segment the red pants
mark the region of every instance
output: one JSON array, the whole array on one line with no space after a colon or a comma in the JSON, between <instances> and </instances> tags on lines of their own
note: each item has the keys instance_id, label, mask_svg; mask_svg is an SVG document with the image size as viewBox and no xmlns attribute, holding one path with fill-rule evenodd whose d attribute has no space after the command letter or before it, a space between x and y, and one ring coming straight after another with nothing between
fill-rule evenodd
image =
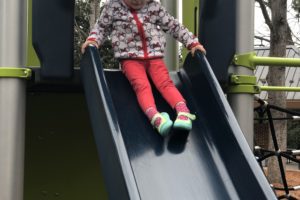
<instances>
[{"instance_id":1,"label":"red pants","mask_svg":"<svg viewBox=\"0 0 300 200\"><path fill-rule=\"evenodd\" d=\"M175 86L173 82L170 78L168 71L164 62L162 59L154 59L152 60L125 60L121 62L122 66L122 70L125 75L131 84L137 96L138 102L140 106L144 112L150 107L156 108L154 98L152 92L151 86L147 76L148 74L157 89L172 108L179 102L185 102L185 100Z\"/></svg>"}]
</instances>

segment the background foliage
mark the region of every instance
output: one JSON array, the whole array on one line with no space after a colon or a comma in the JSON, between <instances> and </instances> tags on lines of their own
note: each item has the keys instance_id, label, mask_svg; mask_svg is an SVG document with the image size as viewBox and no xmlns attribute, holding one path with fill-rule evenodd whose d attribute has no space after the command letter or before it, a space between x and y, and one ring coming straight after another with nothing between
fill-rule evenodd
<instances>
[{"instance_id":1,"label":"background foliage","mask_svg":"<svg viewBox=\"0 0 300 200\"><path fill-rule=\"evenodd\" d=\"M81 56L82 56L81 51L81 46L84 42L88 36L90 29L90 28L95 22L95 20L91 20L91 14L92 16L91 7L95 1L96 0L76 0L75 3L75 20L74 25L75 23L74 30L74 51L75 67L79 67ZM104 67L107 68L119 68L119 63L114 57L112 48L111 43L109 38L107 38L107 39L103 44L99 50L101 57L102 62ZM99 4L100 8L103 4ZM100 9L100 13L99 14L101 13L102 9Z\"/></svg>"},{"instance_id":2,"label":"background foliage","mask_svg":"<svg viewBox=\"0 0 300 200\"><path fill-rule=\"evenodd\" d=\"M296 16L299 20L300 14L300 0L293 0L292 4L292 8L297 12Z\"/></svg>"},{"instance_id":3,"label":"background foliage","mask_svg":"<svg viewBox=\"0 0 300 200\"><path fill-rule=\"evenodd\" d=\"M291 149L300 149L300 122L299 120L297 121L289 121L288 124L288 134L287 143L287 147Z\"/></svg>"}]
</instances>

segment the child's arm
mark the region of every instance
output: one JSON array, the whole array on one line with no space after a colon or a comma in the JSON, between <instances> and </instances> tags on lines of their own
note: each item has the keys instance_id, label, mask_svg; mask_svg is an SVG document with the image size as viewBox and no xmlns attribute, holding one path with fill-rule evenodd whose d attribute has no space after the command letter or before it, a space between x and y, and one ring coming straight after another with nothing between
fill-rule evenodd
<instances>
[{"instance_id":1,"label":"child's arm","mask_svg":"<svg viewBox=\"0 0 300 200\"><path fill-rule=\"evenodd\" d=\"M111 32L112 20L113 15L112 10L110 6L110 4L109 2L104 5L104 6L100 16L94 26L91 30L89 35L85 42L83 44L81 50L83 54L85 49L85 48L90 45L93 45L99 48L103 42Z\"/></svg>"},{"instance_id":2,"label":"child's arm","mask_svg":"<svg viewBox=\"0 0 300 200\"><path fill-rule=\"evenodd\" d=\"M170 34L177 40L183 44L188 50L190 50L193 55L196 50L199 50L205 54L206 54L206 51L204 47L199 43L198 38L185 27L176 19L171 15L170 15L164 7L159 4L160 5L159 12L159 16L158 25L161 26L162 30Z\"/></svg>"}]
</instances>

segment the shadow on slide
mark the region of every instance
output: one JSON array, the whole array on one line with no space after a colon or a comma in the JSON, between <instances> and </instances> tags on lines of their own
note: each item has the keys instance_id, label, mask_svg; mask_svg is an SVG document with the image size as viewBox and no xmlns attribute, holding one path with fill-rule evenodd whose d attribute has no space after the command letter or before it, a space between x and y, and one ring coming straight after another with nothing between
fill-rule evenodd
<instances>
[{"instance_id":1,"label":"shadow on slide","mask_svg":"<svg viewBox=\"0 0 300 200\"><path fill-rule=\"evenodd\" d=\"M173 132L168 138L162 138L151 126L139 107L134 93L129 83L121 71L104 71L101 65L99 54L95 47L88 47L81 64L82 78L91 121L109 197L114 200L136 199L151 200L223 200L232 199L253 200L276 199L274 194L257 163L242 133L226 99L205 57L198 52L193 59L189 54L185 62L184 69L178 72L172 72L171 76L175 84L185 97L191 110L197 117L193 124L193 129L190 133L182 132ZM174 112L154 89L155 97L159 110L168 112L174 120Z\"/></svg>"}]
</instances>

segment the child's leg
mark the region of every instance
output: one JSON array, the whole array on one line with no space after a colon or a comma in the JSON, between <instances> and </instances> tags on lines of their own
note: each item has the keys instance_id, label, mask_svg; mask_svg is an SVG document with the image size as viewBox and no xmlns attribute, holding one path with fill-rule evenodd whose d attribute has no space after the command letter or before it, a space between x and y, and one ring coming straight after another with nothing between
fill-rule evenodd
<instances>
[{"instance_id":1,"label":"child's leg","mask_svg":"<svg viewBox=\"0 0 300 200\"><path fill-rule=\"evenodd\" d=\"M173 109L175 109L175 105L180 102L185 102L185 100L182 96L181 94L175 86L169 75L168 69L167 68L163 60L161 59L150 60L150 66L148 66L147 70L154 84L158 90L164 98Z\"/></svg>"},{"instance_id":2,"label":"child's leg","mask_svg":"<svg viewBox=\"0 0 300 200\"><path fill-rule=\"evenodd\" d=\"M175 105L175 109L178 115L179 112L183 112L190 113L190 111L187 106L185 102L179 102Z\"/></svg>"},{"instance_id":3,"label":"child's leg","mask_svg":"<svg viewBox=\"0 0 300 200\"><path fill-rule=\"evenodd\" d=\"M152 92L151 86L149 82L143 62L135 60L124 60L126 61L122 61L122 70L132 86L136 94L138 102L140 106L145 113L148 108L152 107L156 109L154 98Z\"/></svg>"},{"instance_id":4,"label":"child's leg","mask_svg":"<svg viewBox=\"0 0 300 200\"><path fill-rule=\"evenodd\" d=\"M159 113L157 110L152 92L151 86L148 79L145 68L146 67L146 63L142 61L130 60L126 60L122 62L122 68L123 72L131 84L135 92L140 106L143 111L151 122L152 125L157 129L160 134L164 136L168 134L173 124L169 117L167 113Z\"/></svg>"},{"instance_id":5,"label":"child's leg","mask_svg":"<svg viewBox=\"0 0 300 200\"><path fill-rule=\"evenodd\" d=\"M176 110L177 114L177 117L174 123L174 127L180 129L191 130L192 126L192 124L191 120L195 120L195 116L190 114L190 111L187 106L184 99L170 78L169 73L162 59L159 59L151 61L151 64L148 69L149 74L153 81L156 87L169 104L172 108Z\"/></svg>"}]
</instances>

